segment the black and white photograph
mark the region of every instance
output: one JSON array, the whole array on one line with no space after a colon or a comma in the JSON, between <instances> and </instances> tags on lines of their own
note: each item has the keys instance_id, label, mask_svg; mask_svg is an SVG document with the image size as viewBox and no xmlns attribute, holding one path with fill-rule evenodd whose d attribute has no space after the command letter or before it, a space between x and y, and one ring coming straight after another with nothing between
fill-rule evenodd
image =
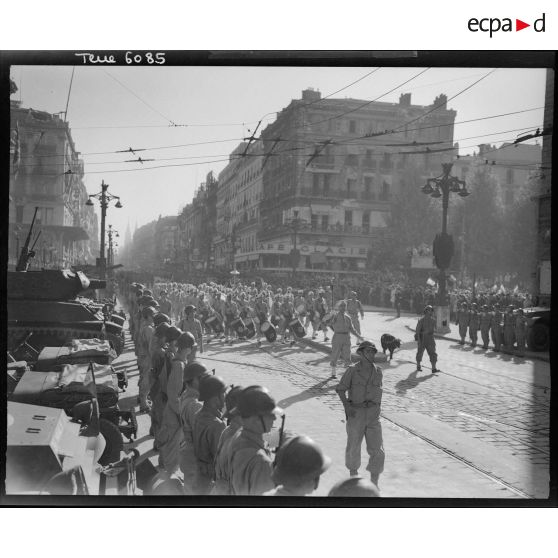
<instances>
[{"instance_id":1,"label":"black and white photograph","mask_svg":"<svg viewBox=\"0 0 558 558\"><path fill-rule=\"evenodd\" d=\"M9 107L2 107L9 130L9 172L5 168L6 342L7 346L5 496L12 502L61 496L112 497L125 506L159 497L176 505L304 506L304 498L316 498L316 506L381 505L382 499L407 499L518 503L545 501L550 497L551 341L550 323L552 142L555 92L554 53L380 51L261 54L241 50L223 58L159 50L77 51L14 56L9 63Z\"/></svg>"}]
</instances>

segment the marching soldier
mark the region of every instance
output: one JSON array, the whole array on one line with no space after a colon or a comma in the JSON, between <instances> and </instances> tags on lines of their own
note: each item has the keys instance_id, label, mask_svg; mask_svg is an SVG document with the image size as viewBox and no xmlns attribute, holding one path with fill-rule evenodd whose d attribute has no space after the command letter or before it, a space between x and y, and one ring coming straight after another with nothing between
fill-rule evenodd
<instances>
[{"instance_id":1,"label":"marching soldier","mask_svg":"<svg viewBox=\"0 0 558 558\"><path fill-rule=\"evenodd\" d=\"M139 377L138 387L139 389L139 396L140 412L149 412L148 395L151 387L150 382L151 359L149 351L150 342L154 332L153 319L156 313L153 307L147 306L142 311L142 315L143 323L139 331L137 344Z\"/></svg>"},{"instance_id":2,"label":"marching soldier","mask_svg":"<svg viewBox=\"0 0 558 558\"><path fill-rule=\"evenodd\" d=\"M524 314L524 310L520 308L516 310L515 325L515 335L517 347L517 355L520 357L524 357L526 340L527 324L527 319Z\"/></svg>"},{"instance_id":3,"label":"marching soldier","mask_svg":"<svg viewBox=\"0 0 558 558\"><path fill-rule=\"evenodd\" d=\"M237 409L242 419L242 427L234 437L231 443L230 472L230 489L232 495L262 495L275 487L272 479L273 465L272 453L264 439L263 435L271 431L278 414L282 413L281 409L277 407L275 401L266 388L259 386L249 386L242 391L239 396Z\"/></svg>"},{"instance_id":4,"label":"marching soldier","mask_svg":"<svg viewBox=\"0 0 558 558\"><path fill-rule=\"evenodd\" d=\"M369 457L368 469L371 480L377 487L380 474L383 472L385 457L380 417L382 394L382 370L373 362L378 349L369 341L361 341L356 353L360 356L360 361L354 365L348 367L336 388L337 393L343 404L345 410L346 420L347 442L345 454L345 464L351 476L357 476L361 461L361 446L364 437Z\"/></svg>"},{"instance_id":5,"label":"marching soldier","mask_svg":"<svg viewBox=\"0 0 558 558\"><path fill-rule=\"evenodd\" d=\"M462 302L461 306L457 313L456 325L458 325L459 329L459 334L461 339L459 344L464 345L468 327L469 325L469 313L466 302Z\"/></svg>"},{"instance_id":6,"label":"marching soldier","mask_svg":"<svg viewBox=\"0 0 558 558\"><path fill-rule=\"evenodd\" d=\"M482 306L482 311L480 315L480 330L483 343L483 347L486 351L488 348L490 337L490 331L492 316L489 310L487 305Z\"/></svg>"},{"instance_id":7,"label":"marching soldier","mask_svg":"<svg viewBox=\"0 0 558 558\"><path fill-rule=\"evenodd\" d=\"M169 316L173 315L172 314L172 305L170 300L168 299L166 290L162 290L160 293L159 306L159 311Z\"/></svg>"},{"instance_id":8,"label":"marching soldier","mask_svg":"<svg viewBox=\"0 0 558 558\"><path fill-rule=\"evenodd\" d=\"M222 417L225 405L226 384L222 379L216 376L206 375L200 379L199 388L199 401L203 402L203 406L194 418L192 435L195 456L197 460L197 481L195 493L200 494L209 494L215 478L215 470L214 465L220 438L226 426L225 422Z\"/></svg>"},{"instance_id":9,"label":"marching soldier","mask_svg":"<svg viewBox=\"0 0 558 558\"><path fill-rule=\"evenodd\" d=\"M425 350L427 351L432 367L432 373L436 373L439 371L436 367L437 360L436 347L434 335L436 324L435 320L433 317L433 306L427 305L424 310L424 316L420 318L417 324L415 336L418 343L416 357L417 367L417 371L422 371L421 362Z\"/></svg>"},{"instance_id":10,"label":"marching soldier","mask_svg":"<svg viewBox=\"0 0 558 558\"><path fill-rule=\"evenodd\" d=\"M480 319L479 314L477 310L477 304L472 302L471 306L471 310L469 314L469 335L471 342L471 346L474 347L477 345L478 336L478 332L480 324Z\"/></svg>"},{"instance_id":11,"label":"marching soldier","mask_svg":"<svg viewBox=\"0 0 558 558\"><path fill-rule=\"evenodd\" d=\"M494 345L494 349L497 353L501 350L502 338L502 313L498 304L496 303L493 310L491 314L491 322L490 324L492 341Z\"/></svg>"},{"instance_id":12,"label":"marching soldier","mask_svg":"<svg viewBox=\"0 0 558 558\"><path fill-rule=\"evenodd\" d=\"M166 334L170 327L168 323L163 321L156 326L153 337L152 350L150 351L151 361L151 388L149 394L150 399L152 403L151 410L151 422L150 435L155 436L161 426L162 418L164 407L161 390L160 376L165 365L165 358ZM156 441L153 448L157 448Z\"/></svg>"},{"instance_id":13,"label":"marching soldier","mask_svg":"<svg viewBox=\"0 0 558 558\"><path fill-rule=\"evenodd\" d=\"M346 302L342 301L339 304L339 309L329 322L332 327L334 332L332 340L332 351L330 365L332 369L332 377L336 377L336 367L339 356L343 359L345 366L350 366L351 362L351 340L350 335L351 333L361 340L360 334L356 332L353 326L351 318L345 314L346 306Z\"/></svg>"},{"instance_id":14,"label":"marching soldier","mask_svg":"<svg viewBox=\"0 0 558 558\"><path fill-rule=\"evenodd\" d=\"M364 319L364 313L363 308L361 302L357 298L357 293L354 291L352 291L350 297L347 301L347 312L351 319L355 330L360 336L361 332L359 317L359 313L361 319Z\"/></svg>"},{"instance_id":15,"label":"marching soldier","mask_svg":"<svg viewBox=\"0 0 558 558\"><path fill-rule=\"evenodd\" d=\"M313 440L306 436L296 436L287 440L278 450L273 472L273 479L277 486L276 488L263 494L267 496L307 496L318 488L321 475L331 466L331 459L325 455L321 449Z\"/></svg>"},{"instance_id":16,"label":"marching soldier","mask_svg":"<svg viewBox=\"0 0 558 558\"><path fill-rule=\"evenodd\" d=\"M179 326L181 330L185 332L187 331L191 333L196 340L199 353L203 353L203 328L201 323L195 316L196 308L191 305L187 305L184 310L184 317Z\"/></svg>"},{"instance_id":17,"label":"marching soldier","mask_svg":"<svg viewBox=\"0 0 558 558\"><path fill-rule=\"evenodd\" d=\"M503 316L503 335L504 345L505 351L513 351L515 340L515 320L514 309L513 305L509 305L506 311Z\"/></svg>"}]
</instances>

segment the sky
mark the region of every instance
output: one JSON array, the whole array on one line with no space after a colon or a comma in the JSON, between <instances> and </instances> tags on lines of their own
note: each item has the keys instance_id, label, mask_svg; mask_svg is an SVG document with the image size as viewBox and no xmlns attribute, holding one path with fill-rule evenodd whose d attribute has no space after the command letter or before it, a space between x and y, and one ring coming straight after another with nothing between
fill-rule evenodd
<instances>
[{"instance_id":1,"label":"sky","mask_svg":"<svg viewBox=\"0 0 558 558\"><path fill-rule=\"evenodd\" d=\"M441 92L449 97L448 107L457 111L456 122L527 110L523 113L455 125L454 140L461 145L460 154L472 153L479 143L499 144L512 141L522 133L542 127L544 100L545 69L511 69L475 68L431 68L415 78L424 68L384 68L372 73L375 67L172 67L76 66L68 102L72 66L12 66L11 75L20 90L11 99L21 99L22 106L54 113L64 111L68 101L67 118L75 144L85 163L85 184L89 194L98 193L102 179L110 185L109 192L121 197L123 209L109 208L106 221L119 231L122 245L128 223L132 230L162 216L175 215L189 202L210 170L217 176L225 166L229 153L262 122L259 132L275 119L275 114L295 99L299 99L303 90L311 86L326 96L345 88L333 97L398 103L400 93L412 93L411 104L430 105ZM146 150L132 153L115 153L130 148ZM156 160L143 163L126 161L139 158Z\"/></svg>"}]
</instances>

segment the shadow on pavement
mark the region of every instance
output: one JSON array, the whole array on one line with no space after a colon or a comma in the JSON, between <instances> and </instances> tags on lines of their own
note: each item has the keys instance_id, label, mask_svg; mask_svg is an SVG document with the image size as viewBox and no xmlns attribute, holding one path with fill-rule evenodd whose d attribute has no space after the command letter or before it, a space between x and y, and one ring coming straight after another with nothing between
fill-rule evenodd
<instances>
[{"instance_id":1,"label":"shadow on pavement","mask_svg":"<svg viewBox=\"0 0 558 558\"><path fill-rule=\"evenodd\" d=\"M326 392L334 390L337 385L338 380L332 377L325 379L297 394L286 398L277 403L278 406L284 409L294 404L322 395ZM332 385L326 387L327 383Z\"/></svg>"},{"instance_id":2,"label":"shadow on pavement","mask_svg":"<svg viewBox=\"0 0 558 558\"><path fill-rule=\"evenodd\" d=\"M396 391L396 394L400 396L405 395L408 390L417 387L421 383L427 380L434 378L436 376L433 374L427 375L425 376L417 377L418 372L419 371L415 370L405 379L398 382L395 387Z\"/></svg>"}]
</instances>

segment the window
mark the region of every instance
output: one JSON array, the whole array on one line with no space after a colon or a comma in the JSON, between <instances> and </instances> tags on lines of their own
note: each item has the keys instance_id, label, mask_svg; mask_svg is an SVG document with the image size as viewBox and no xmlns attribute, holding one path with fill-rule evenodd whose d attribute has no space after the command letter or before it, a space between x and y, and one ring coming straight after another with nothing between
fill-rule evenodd
<instances>
[{"instance_id":1,"label":"window","mask_svg":"<svg viewBox=\"0 0 558 558\"><path fill-rule=\"evenodd\" d=\"M362 222L362 226L363 232L368 233L370 229L370 212L367 211L363 213Z\"/></svg>"},{"instance_id":2,"label":"window","mask_svg":"<svg viewBox=\"0 0 558 558\"><path fill-rule=\"evenodd\" d=\"M329 216L327 215L323 215L321 219L321 225L322 231L327 231L329 226Z\"/></svg>"},{"instance_id":3,"label":"window","mask_svg":"<svg viewBox=\"0 0 558 558\"><path fill-rule=\"evenodd\" d=\"M349 133L356 133L356 121L352 120L350 120L349 123Z\"/></svg>"},{"instance_id":4,"label":"window","mask_svg":"<svg viewBox=\"0 0 558 558\"><path fill-rule=\"evenodd\" d=\"M352 210L345 210L345 226L348 227L352 227L353 221L353 214Z\"/></svg>"},{"instance_id":5,"label":"window","mask_svg":"<svg viewBox=\"0 0 558 558\"><path fill-rule=\"evenodd\" d=\"M367 199L372 199L373 197L373 177L367 176L365 177L364 178L364 198Z\"/></svg>"},{"instance_id":6,"label":"window","mask_svg":"<svg viewBox=\"0 0 558 558\"><path fill-rule=\"evenodd\" d=\"M312 194L314 195L318 195L319 193L319 178L320 178L319 174L313 174Z\"/></svg>"},{"instance_id":7,"label":"window","mask_svg":"<svg viewBox=\"0 0 558 558\"><path fill-rule=\"evenodd\" d=\"M318 228L318 215L311 214L311 229L313 230L317 230Z\"/></svg>"},{"instance_id":8,"label":"window","mask_svg":"<svg viewBox=\"0 0 558 558\"><path fill-rule=\"evenodd\" d=\"M323 194L324 196L328 196L329 195L330 181L330 176L329 174L325 174L323 178Z\"/></svg>"},{"instance_id":9,"label":"window","mask_svg":"<svg viewBox=\"0 0 558 558\"><path fill-rule=\"evenodd\" d=\"M349 166L358 166L358 156L355 154L348 154L346 157L345 164Z\"/></svg>"},{"instance_id":10,"label":"window","mask_svg":"<svg viewBox=\"0 0 558 558\"><path fill-rule=\"evenodd\" d=\"M390 153L385 153L384 152L383 157L381 164L381 169L384 170L391 170L392 166L392 158Z\"/></svg>"},{"instance_id":11,"label":"window","mask_svg":"<svg viewBox=\"0 0 558 558\"><path fill-rule=\"evenodd\" d=\"M385 201L389 200L391 194L390 193L390 185L387 181L383 181L382 188L382 192L380 196L381 201Z\"/></svg>"}]
</instances>

